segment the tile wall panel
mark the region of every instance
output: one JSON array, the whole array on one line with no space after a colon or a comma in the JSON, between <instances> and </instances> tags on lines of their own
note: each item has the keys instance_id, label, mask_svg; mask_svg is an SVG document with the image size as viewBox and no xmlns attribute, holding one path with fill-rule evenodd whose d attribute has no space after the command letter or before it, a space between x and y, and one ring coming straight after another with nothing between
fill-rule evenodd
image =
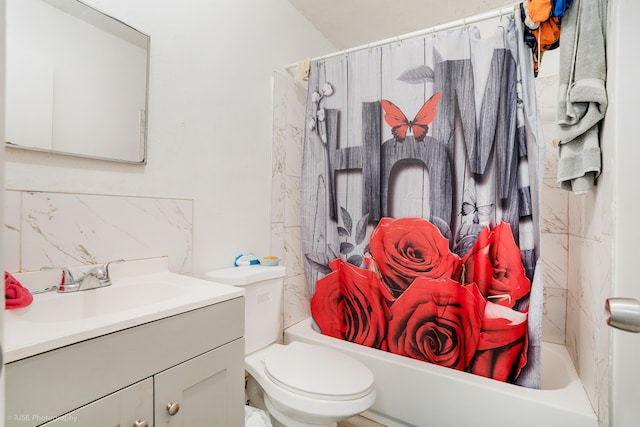
<instances>
[{"instance_id":1,"label":"tile wall panel","mask_svg":"<svg viewBox=\"0 0 640 427\"><path fill-rule=\"evenodd\" d=\"M5 228L13 230L5 242L5 252L19 255L19 262L11 261L11 271L33 271L45 266L74 266L99 263L121 258L128 259L137 259L161 256L168 256L171 271L183 273L192 272L192 219L193 204L191 200L154 198L108 195L8 191L6 212ZM18 230L19 238L14 237L13 227ZM20 222L15 222L17 214Z\"/></svg>"}]
</instances>

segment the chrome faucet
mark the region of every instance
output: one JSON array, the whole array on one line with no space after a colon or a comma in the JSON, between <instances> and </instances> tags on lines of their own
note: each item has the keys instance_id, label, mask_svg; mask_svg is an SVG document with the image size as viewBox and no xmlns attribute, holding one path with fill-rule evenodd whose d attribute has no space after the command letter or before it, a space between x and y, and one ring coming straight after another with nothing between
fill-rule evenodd
<instances>
[{"instance_id":1,"label":"chrome faucet","mask_svg":"<svg viewBox=\"0 0 640 427\"><path fill-rule=\"evenodd\" d=\"M57 292L66 293L86 290L110 286L112 283L109 274L109 264L116 262L123 262L124 259L117 260L108 262L102 266L92 268L86 272L77 280L74 279L72 274L68 268L63 267L61 268L63 273L61 281L57 288ZM49 269L52 267L43 267L43 269Z\"/></svg>"}]
</instances>

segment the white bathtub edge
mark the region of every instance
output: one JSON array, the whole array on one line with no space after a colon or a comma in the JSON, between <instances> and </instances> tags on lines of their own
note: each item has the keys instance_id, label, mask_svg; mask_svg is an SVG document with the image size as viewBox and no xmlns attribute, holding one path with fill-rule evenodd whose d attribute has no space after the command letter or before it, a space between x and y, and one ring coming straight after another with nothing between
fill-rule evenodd
<instances>
[{"instance_id":1,"label":"white bathtub edge","mask_svg":"<svg viewBox=\"0 0 640 427\"><path fill-rule=\"evenodd\" d=\"M543 342L543 346L562 361L562 367L568 378L565 388L550 390L529 389L430 364L322 335L311 329L312 320L308 318L285 330L285 343L295 340L314 343L340 349L359 359L374 371L377 385L386 381L386 367L406 368L415 369L434 383L444 383L450 388L459 384L461 393L467 395L465 407L470 410L482 411L491 400L488 395L495 396L496 400L504 401L503 414L498 415L492 414L485 417L509 418L507 413L513 411L515 406L519 405L530 410L530 414L535 414L541 421L531 420L529 425L543 425L536 422L546 422L548 427L598 427L597 419L565 347L557 344ZM420 417L406 420L401 416L415 406L411 402L407 402L403 399L392 398L387 403L382 396L380 402L376 402L369 412L372 419L378 414L412 424ZM426 395L427 390L414 391L414 394ZM395 405L406 406L393 412ZM469 394L471 389L478 390L478 394ZM379 407L393 409L388 411ZM450 427L458 426L454 422ZM377 366L384 366L383 370ZM414 403L419 406L419 402Z\"/></svg>"}]
</instances>

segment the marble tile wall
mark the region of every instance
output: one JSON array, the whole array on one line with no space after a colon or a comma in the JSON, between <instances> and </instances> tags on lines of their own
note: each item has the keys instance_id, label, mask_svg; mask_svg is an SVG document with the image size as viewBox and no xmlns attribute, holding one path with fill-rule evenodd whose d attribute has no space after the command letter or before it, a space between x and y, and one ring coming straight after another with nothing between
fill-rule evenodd
<instances>
[{"instance_id":1,"label":"marble tile wall","mask_svg":"<svg viewBox=\"0 0 640 427\"><path fill-rule=\"evenodd\" d=\"M558 93L558 78L556 74L536 80L538 101L547 143L542 201L543 217L542 231L543 249L542 257L545 267L545 320L543 324L543 339L566 345L592 405L598 416L601 427L608 427L608 374L609 332L605 321L604 302L608 295L612 274L612 225L611 197L613 190L612 176L605 174L610 152L603 146L603 171L593 192L577 196L560 188L556 182L557 162L557 148L554 142L556 105Z\"/></svg>"},{"instance_id":2,"label":"marble tile wall","mask_svg":"<svg viewBox=\"0 0 640 427\"><path fill-rule=\"evenodd\" d=\"M284 301L284 328L290 326L310 316L307 287L303 269L301 241L300 198L300 187L306 91L302 85L294 83L291 79L278 73L273 73L274 109L273 113L272 184L272 232L271 251L282 258L286 269Z\"/></svg>"},{"instance_id":3,"label":"marble tile wall","mask_svg":"<svg viewBox=\"0 0 640 427\"><path fill-rule=\"evenodd\" d=\"M100 263L122 258L129 260L168 256L170 271L189 274L192 270L193 224L193 200L137 197L126 196L79 194L6 190L5 195L5 270L12 272L23 272L39 270L43 266L69 267Z\"/></svg>"},{"instance_id":4,"label":"marble tile wall","mask_svg":"<svg viewBox=\"0 0 640 427\"><path fill-rule=\"evenodd\" d=\"M541 254L544 271L544 299L543 338L546 341L565 345L566 308L567 292L568 234L568 193L559 187L556 181L557 161L557 148L554 142L558 83L558 77L555 75L536 79L536 88L539 111L546 143L545 162L541 200L541 232L542 250Z\"/></svg>"},{"instance_id":5,"label":"marble tile wall","mask_svg":"<svg viewBox=\"0 0 640 427\"><path fill-rule=\"evenodd\" d=\"M566 344L591 402L599 417L600 427L607 427L609 423L609 328L606 323L605 300L609 297L610 285L613 281L613 215L614 174L609 172L614 170L611 141L603 138L601 142L603 169L592 192L577 196L569 193L569 244L567 318L567 335Z\"/></svg>"}]
</instances>

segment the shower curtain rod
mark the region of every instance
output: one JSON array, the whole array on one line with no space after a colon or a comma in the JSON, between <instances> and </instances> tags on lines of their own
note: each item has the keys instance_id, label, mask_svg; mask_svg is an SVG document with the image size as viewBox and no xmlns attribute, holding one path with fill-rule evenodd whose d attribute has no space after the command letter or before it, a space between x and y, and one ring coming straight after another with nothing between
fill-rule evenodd
<instances>
[{"instance_id":1,"label":"shower curtain rod","mask_svg":"<svg viewBox=\"0 0 640 427\"><path fill-rule=\"evenodd\" d=\"M511 5L469 17L434 26L426 29L416 31L366 44L350 48L332 53L311 58L311 61L324 60L336 57L357 51L367 49L422 36L439 32L455 28L462 27L475 23L515 13L515 11L518 9L520 2L511 4ZM285 69L289 70L297 67L297 63L285 65Z\"/></svg>"}]
</instances>

